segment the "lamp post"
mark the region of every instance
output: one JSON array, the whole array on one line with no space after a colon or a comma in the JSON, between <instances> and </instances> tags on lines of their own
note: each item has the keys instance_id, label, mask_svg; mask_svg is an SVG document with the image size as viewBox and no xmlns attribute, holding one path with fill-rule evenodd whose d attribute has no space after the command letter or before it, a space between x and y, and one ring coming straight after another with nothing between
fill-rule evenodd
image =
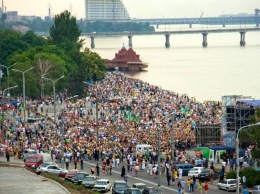
<instances>
[{"instance_id":1,"label":"lamp post","mask_svg":"<svg viewBox=\"0 0 260 194\"><path fill-rule=\"evenodd\" d=\"M6 68L7 70L7 81L8 87L8 89L9 87L8 92L9 94L9 88L10 89L9 86L9 68L10 68L16 65L17 63L12 64L14 65L8 66L0 64L0 66Z\"/></svg>"},{"instance_id":2,"label":"lamp post","mask_svg":"<svg viewBox=\"0 0 260 194\"><path fill-rule=\"evenodd\" d=\"M5 143L5 139L4 126L4 95L6 90L10 91L8 90L18 87L17 84L16 86L10 87L6 88L8 89L3 90L2 103L2 143L4 144Z\"/></svg>"},{"instance_id":3,"label":"lamp post","mask_svg":"<svg viewBox=\"0 0 260 194\"><path fill-rule=\"evenodd\" d=\"M62 111L61 122L61 158L62 164L61 162L62 169L64 165L64 105L63 104L62 109L61 113ZM76 98L79 96L77 95L70 97L66 99L65 99L63 103L64 103L69 100L75 98Z\"/></svg>"},{"instance_id":4,"label":"lamp post","mask_svg":"<svg viewBox=\"0 0 260 194\"><path fill-rule=\"evenodd\" d=\"M236 172L236 193L238 194L240 193L239 188L239 132L244 129L249 127L256 126L260 125L260 122L257 123L241 127L237 132L236 141L236 165L237 163Z\"/></svg>"},{"instance_id":5,"label":"lamp post","mask_svg":"<svg viewBox=\"0 0 260 194\"><path fill-rule=\"evenodd\" d=\"M25 73L28 72L28 71L33 69L35 67L30 67L30 68L24 71L23 71L16 69L11 69L14 71L19 72L23 74L23 94L24 108L24 123L25 121L26 116L25 113L25 107L26 109L25 104L26 103L25 96Z\"/></svg>"},{"instance_id":6,"label":"lamp post","mask_svg":"<svg viewBox=\"0 0 260 194\"><path fill-rule=\"evenodd\" d=\"M55 84L56 82L64 77L64 75L61 76L61 77L55 80L50 79L43 76L42 77L42 78L52 82L53 84L53 89L54 103L54 122L56 125L56 97Z\"/></svg>"}]
</instances>

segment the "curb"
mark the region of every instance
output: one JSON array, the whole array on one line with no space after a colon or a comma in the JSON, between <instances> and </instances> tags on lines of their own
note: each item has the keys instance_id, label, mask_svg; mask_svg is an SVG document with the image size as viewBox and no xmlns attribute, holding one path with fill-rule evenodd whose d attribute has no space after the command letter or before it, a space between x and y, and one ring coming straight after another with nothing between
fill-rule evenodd
<instances>
[{"instance_id":1,"label":"curb","mask_svg":"<svg viewBox=\"0 0 260 194\"><path fill-rule=\"evenodd\" d=\"M23 168L24 165L19 163L6 162L0 161L0 166L11 167Z\"/></svg>"},{"instance_id":2,"label":"curb","mask_svg":"<svg viewBox=\"0 0 260 194\"><path fill-rule=\"evenodd\" d=\"M25 171L30 173L36 176L40 176L45 179L47 179L47 180L52 182L56 184L62 188L67 194L71 194L66 188L59 183L51 179L44 177L40 175L38 175L30 171L25 168L23 168Z\"/></svg>"}]
</instances>

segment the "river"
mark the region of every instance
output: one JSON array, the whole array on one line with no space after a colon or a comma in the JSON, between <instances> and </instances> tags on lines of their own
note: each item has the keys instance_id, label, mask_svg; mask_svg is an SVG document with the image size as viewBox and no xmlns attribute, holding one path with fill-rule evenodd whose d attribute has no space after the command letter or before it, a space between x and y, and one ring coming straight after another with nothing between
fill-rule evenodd
<instances>
[{"instance_id":1,"label":"river","mask_svg":"<svg viewBox=\"0 0 260 194\"><path fill-rule=\"evenodd\" d=\"M186 94L191 97L195 97L198 101L211 100L215 100L220 101L222 96L227 95L237 95L250 96L256 99L260 99L260 80L259 76L260 70L260 32L247 32L245 37L246 43L246 47L240 47L240 33L228 33L208 34L208 48L202 48L202 34L171 35L170 40L171 45L168 49L164 47L165 41L165 37L161 35L139 36L133 36L133 48L140 57L142 61L148 63L148 68L142 72L134 73L126 73L130 77L139 79L161 87L168 90L175 91L181 94ZM127 36L115 36L113 37L96 37L95 42L96 48L91 50L98 53L103 58L110 59L114 58L115 53L119 51L124 44L127 48L128 42ZM90 38L86 36L86 46L90 48ZM156 30L169 30L167 25ZM196 27L205 29L209 26L198 26Z\"/></svg>"}]
</instances>

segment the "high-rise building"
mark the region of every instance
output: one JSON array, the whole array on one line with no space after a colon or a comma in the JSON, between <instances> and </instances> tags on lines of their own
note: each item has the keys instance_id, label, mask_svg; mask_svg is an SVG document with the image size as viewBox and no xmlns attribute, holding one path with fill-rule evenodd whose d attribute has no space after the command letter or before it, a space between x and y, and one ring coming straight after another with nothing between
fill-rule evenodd
<instances>
[{"instance_id":1,"label":"high-rise building","mask_svg":"<svg viewBox=\"0 0 260 194\"><path fill-rule=\"evenodd\" d=\"M105 21L109 20L111 21L124 20L128 20L131 18L130 17L122 1L123 0L85 0L85 6L86 10L85 12L87 21L98 21L96 20Z\"/></svg>"}]
</instances>

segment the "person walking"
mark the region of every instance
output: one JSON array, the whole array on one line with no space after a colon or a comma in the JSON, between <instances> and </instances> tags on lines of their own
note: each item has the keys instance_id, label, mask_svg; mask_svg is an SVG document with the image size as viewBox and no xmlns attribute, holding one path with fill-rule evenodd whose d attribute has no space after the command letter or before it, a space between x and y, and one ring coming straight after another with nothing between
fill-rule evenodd
<instances>
[{"instance_id":1,"label":"person walking","mask_svg":"<svg viewBox=\"0 0 260 194\"><path fill-rule=\"evenodd\" d=\"M125 167L123 166L121 170L121 177L124 177L125 173Z\"/></svg>"},{"instance_id":2,"label":"person walking","mask_svg":"<svg viewBox=\"0 0 260 194\"><path fill-rule=\"evenodd\" d=\"M220 176L219 181L219 183L222 183L224 179L224 171L222 169L219 173L219 178Z\"/></svg>"},{"instance_id":3,"label":"person walking","mask_svg":"<svg viewBox=\"0 0 260 194\"><path fill-rule=\"evenodd\" d=\"M74 157L74 168L77 169L77 164L78 160L77 162L77 157Z\"/></svg>"},{"instance_id":4,"label":"person walking","mask_svg":"<svg viewBox=\"0 0 260 194\"><path fill-rule=\"evenodd\" d=\"M196 182L196 178L193 174L192 181L193 179L193 188L197 188Z\"/></svg>"},{"instance_id":5,"label":"person walking","mask_svg":"<svg viewBox=\"0 0 260 194\"><path fill-rule=\"evenodd\" d=\"M83 158L82 156L80 161L81 169L82 170L83 170L83 166L84 168L83 163Z\"/></svg>"},{"instance_id":6,"label":"person walking","mask_svg":"<svg viewBox=\"0 0 260 194\"><path fill-rule=\"evenodd\" d=\"M194 192L194 182L192 177L190 180L190 191L193 192Z\"/></svg>"},{"instance_id":7,"label":"person walking","mask_svg":"<svg viewBox=\"0 0 260 194\"><path fill-rule=\"evenodd\" d=\"M167 180L168 186L170 186L171 179L171 175L169 171L166 176Z\"/></svg>"},{"instance_id":8,"label":"person walking","mask_svg":"<svg viewBox=\"0 0 260 194\"><path fill-rule=\"evenodd\" d=\"M181 168L179 168L178 171L178 177L181 181L182 177L183 172Z\"/></svg>"},{"instance_id":9,"label":"person walking","mask_svg":"<svg viewBox=\"0 0 260 194\"><path fill-rule=\"evenodd\" d=\"M247 176L243 175L242 180L243 188L246 188L246 177Z\"/></svg>"},{"instance_id":10,"label":"person walking","mask_svg":"<svg viewBox=\"0 0 260 194\"><path fill-rule=\"evenodd\" d=\"M181 182L179 181L177 185L178 189L178 194L181 194Z\"/></svg>"},{"instance_id":11,"label":"person walking","mask_svg":"<svg viewBox=\"0 0 260 194\"><path fill-rule=\"evenodd\" d=\"M96 169L96 176L99 177L100 173L100 167L98 163L97 162Z\"/></svg>"},{"instance_id":12,"label":"person walking","mask_svg":"<svg viewBox=\"0 0 260 194\"><path fill-rule=\"evenodd\" d=\"M186 186L186 183L184 179L181 181L181 193L184 194Z\"/></svg>"},{"instance_id":13,"label":"person walking","mask_svg":"<svg viewBox=\"0 0 260 194\"><path fill-rule=\"evenodd\" d=\"M8 148L6 148L6 156L7 162L10 162L10 154Z\"/></svg>"},{"instance_id":14,"label":"person walking","mask_svg":"<svg viewBox=\"0 0 260 194\"><path fill-rule=\"evenodd\" d=\"M191 191L191 182L189 178L186 183L187 185L187 189L190 193Z\"/></svg>"},{"instance_id":15,"label":"person walking","mask_svg":"<svg viewBox=\"0 0 260 194\"><path fill-rule=\"evenodd\" d=\"M199 194L202 194L203 188L202 182L199 182L198 186Z\"/></svg>"},{"instance_id":16,"label":"person walking","mask_svg":"<svg viewBox=\"0 0 260 194\"><path fill-rule=\"evenodd\" d=\"M209 189L208 184L206 181L204 184L204 190L205 194L207 194Z\"/></svg>"},{"instance_id":17,"label":"person walking","mask_svg":"<svg viewBox=\"0 0 260 194\"><path fill-rule=\"evenodd\" d=\"M69 163L70 161L68 157L65 158L66 170L70 169L69 168Z\"/></svg>"}]
</instances>

